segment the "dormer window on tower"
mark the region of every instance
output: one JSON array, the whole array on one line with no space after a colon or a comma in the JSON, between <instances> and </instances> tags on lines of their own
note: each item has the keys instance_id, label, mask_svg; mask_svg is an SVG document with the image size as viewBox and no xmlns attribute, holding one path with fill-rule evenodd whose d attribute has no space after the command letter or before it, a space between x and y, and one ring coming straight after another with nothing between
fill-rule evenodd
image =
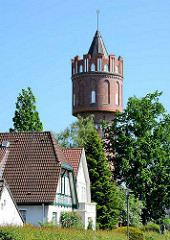
<instances>
[{"instance_id":1,"label":"dormer window on tower","mask_svg":"<svg viewBox=\"0 0 170 240\"><path fill-rule=\"evenodd\" d=\"M91 71L95 71L95 64L93 62L91 65Z\"/></svg>"},{"instance_id":2,"label":"dormer window on tower","mask_svg":"<svg viewBox=\"0 0 170 240\"><path fill-rule=\"evenodd\" d=\"M97 69L98 71L102 71L102 58L98 58L97 61Z\"/></svg>"}]
</instances>

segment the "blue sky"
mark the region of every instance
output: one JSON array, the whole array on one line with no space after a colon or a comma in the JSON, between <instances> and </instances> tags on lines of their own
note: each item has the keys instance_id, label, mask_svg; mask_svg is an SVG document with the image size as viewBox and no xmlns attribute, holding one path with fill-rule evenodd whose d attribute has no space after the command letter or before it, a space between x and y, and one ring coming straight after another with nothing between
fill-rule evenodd
<instances>
[{"instance_id":1,"label":"blue sky","mask_svg":"<svg viewBox=\"0 0 170 240\"><path fill-rule=\"evenodd\" d=\"M156 90L164 92L160 100L170 114L170 24L170 0L121 0L117 1L111 0L67 0L63 1L55 0L0 0L0 85L1 93L0 132L8 132L9 128L13 126L12 119L18 94L29 86L31 87L37 101L36 105L45 131L51 131L58 132L64 129L76 119L72 116L71 101L71 59L78 55L82 58L83 54L87 54L94 35L96 30L96 10L100 9L99 28L108 53L123 57L124 63L123 107L126 107L128 97L135 95L141 97Z\"/></svg>"}]
</instances>

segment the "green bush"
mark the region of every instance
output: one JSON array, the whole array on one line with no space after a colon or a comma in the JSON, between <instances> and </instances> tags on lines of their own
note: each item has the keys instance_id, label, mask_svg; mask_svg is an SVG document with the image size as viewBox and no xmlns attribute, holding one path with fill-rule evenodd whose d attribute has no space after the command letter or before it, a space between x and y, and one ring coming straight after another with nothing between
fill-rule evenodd
<instances>
[{"instance_id":1,"label":"green bush","mask_svg":"<svg viewBox=\"0 0 170 240\"><path fill-rule=\"evenodd\" d=\"M155 232L160 233L160 226L157 224L153 222L151 222L147 225L143 226L140 228L142 231L147 231L145 232L151 231Z\"/></svg>"},{"instance_id":2,"label":"green bush","mask_svg":"<svg viewBox=\"0 0 170 240\"><path fill-rule=\"evenodd\" d=\"M129 227L129 240L145 240L144 235L144 233L140 230L134 227ZM127 235L127 227L121 227L116 229L112 232L118 233L122 233Z\"/></svg>"},{"instance_id":3,"label":"green bush","mask_svg":"<svg viewBox=\"0 0 170 240\"><path fill-rule=\"evenodd\" d=\"M168 227L170 224L170 218L166 217L163 217L162 220L163 224L164 224L166 229L168 229Z\"/></svg>"},{"instance_id":4,"label":"green bush","mask_svg":"<svg viewBox=\"0 0 170 240\"><path fill-rule=\"evenodd\" d=\"M71 228L80 229L84 229L84 225L83 225L81 216L76 213L77 212L71 211L73 212L61 212L60 217L60 223L63 228Z\"/></svg>"},{"instance_id":5,"label":"green bush","mask_svg":"<svg viewBox=\"0 0 170 240\"><path fill-rule=\"evenodd\" d=\"M148 240L169 240L170 238L170 233L169 235L168 231L164 234L166 235L161 235L160 233L149 231L147 233L147 231L143 234L145 234L145 239Z\"/></svg>"},{"instance_id":6,"label":"green bush","mask_svg":"<svg viewBox=\"0 0 170 240\"><path fill-rule=\"evenodd\" d=\"M87 227L88 230L93 230L93 220L91 218L90 220Z\"/></svg>"},{"instance_id":7,"label":"green bush","mask_svg":"<svg viewBox=\"0 0 170 240\"><path fill-rule=\"evenodd\" d=\"M0 231L0 240L15 240L14 236L9 232L11 231L6 231L5 229L1 228Z\"/></svg>"}]
</instances>

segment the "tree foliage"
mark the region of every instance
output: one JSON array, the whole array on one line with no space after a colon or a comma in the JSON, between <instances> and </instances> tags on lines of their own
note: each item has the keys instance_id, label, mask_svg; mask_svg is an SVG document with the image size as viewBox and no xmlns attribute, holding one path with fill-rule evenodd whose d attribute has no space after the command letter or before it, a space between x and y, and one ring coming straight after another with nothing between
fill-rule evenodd
<instances>
[{"instance_id":1,"label":"tree foliage","mask_svg":"<svg viewBox=\"0 0 170 240\"><path fill-rule=\"evenodd\" d=\"M134 195L143 201L146 207L143 210L143 222L145 223L150 220L157 219L165 214L165 207L170 208L169 201L170 171L170 115L165 115L165 109L159 101L159 97L161 93L156 92L152 94L148 94L144 97L140 99L135 97L129 98L126 109L121 113L117 113L117 118L114 119L111 126L105 125L106 141L105 147L109 155L109 159L114 165L113 175L120 185L123 181L126 185L126 186L134 191Z\"/></svg>"},{"instance_id":2,"label":"tree foliage","mask_svg":"<svg viewBox=\"0 0 170 240\"><path fill-rule=\"evenodd\" d=\"M93 115L90 115L90 116L86 118L82 118L81 116L78 116L78 120L77 120L70 125L70 127L68 127L63 131L57 134L55 134L55 136L61 148L74 148L83 147L87 139L87 135L93 130L95 129L94 123L93 120Z\"/></svg>"},{"instance_id":3,"label":"tree foliage","mask_svg":"<svg viewBox=\"0 0 170 240\"><path fill-rule=\"evenodd\" d=\"M138 227L141 225L142 221L141 214L142 216L142 210L144 207L142 201L136 198L135 198L134 194L130 194L129 199L129 222L130 226L134 227ZM127 226L127 200L125 192L125 189L122 187L120 187L119 190L119 202L120 206L119 207L120 211L119 215L119 219L122 225L123 226Z\"/></svg>"},{"instance_id":4,"label":"tree foliage","mask_svg":"<svg viewBox=\"0 0 170 240\"><path fill-rule=\"evenodd\" d=\"M21 131L25 132L34 131L43 131L42 121L41 123L40 121L39 114L36 110L36 105L35 107L36 99L30 87L28 87L28 90L22 89L22 93L19 93L19 96L17 97L16 108L13 119L14 129L11 128L10 131L16 131L21 132Z\"/></svg>"},{"instance_id":5,"label":"tree foliage","mask_svg":"<svg viewBox=\"0 0 170 240\"><path fill-rule=\"evenodd\" d=\"M87 136L84 146L86 154L86 156L89 172L91 184L91 189L92 201L97 202L97 222L99 223L99 227L103 229L110 229L114 228L118 221L118 217L119 209L118 211L119 204L118 193L117 188L111 177L111 172L109 168L103 148L101 140L98 135L96 130L92 130Z\"/></svg>"}]
</instances>

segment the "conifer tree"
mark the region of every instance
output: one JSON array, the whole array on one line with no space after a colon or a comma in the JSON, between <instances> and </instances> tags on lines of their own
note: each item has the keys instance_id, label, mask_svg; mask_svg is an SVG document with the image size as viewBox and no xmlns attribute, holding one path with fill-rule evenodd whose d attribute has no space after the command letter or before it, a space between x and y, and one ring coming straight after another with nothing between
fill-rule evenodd
<instances>
[{"instance_id":1,"label":"conifer tree","mask_svg":"<svg viewBox=\"0 0 170 240\"><path fill-rule=\"evenodd\" d=\"M117 188L111 177L111 172L109 168L107 163L105 154L103 150L102 143L96 130L92 130L88 136L84 145L89 172L91 184L91 191L92 201L97 202L97 222L99 223L99 227L103 229L110 229L114 228L117 223L119 210L118 209L119 205L118 200L118 195Z\"/></svg>"},{"instance_id":2,"label":"conifer tree","mask_svg":"<svg viewBox=\"0 0 170 240\"><path fill-rule=\"evenodd\" d=\"M22 89L22 95L20 92L19 94L18 98L17 96L16 108L14 116L12 120L13 120L14 125L14 129L10 128L10 131L16 131L21 132L21 131L25 132L34 131L43 131L43 128L41 120L40 122L39 114L36 110L36 105L35 107L36 99L30 87L28 87L28 90Z\"/></svg>"}]
</instances>

